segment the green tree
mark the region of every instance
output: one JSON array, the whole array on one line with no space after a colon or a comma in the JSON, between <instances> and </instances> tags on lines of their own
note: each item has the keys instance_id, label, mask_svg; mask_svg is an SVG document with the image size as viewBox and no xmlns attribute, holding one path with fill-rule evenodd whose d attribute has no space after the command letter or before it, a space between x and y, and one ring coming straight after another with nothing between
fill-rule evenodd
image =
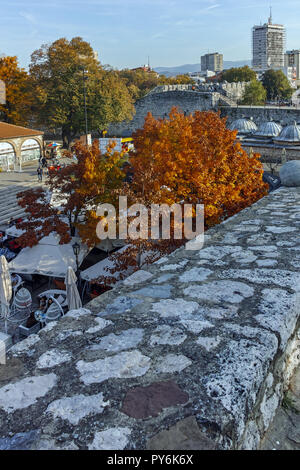
<instances>
[{"instance_id":1,"label":"green tree","mask_svg":"<svg viewBox=\"0 0 300 470\"><path fill-rule=\"evenodd\" d=\"M186 74L180 74L175 77L167 77L164 75L160 75L159 80L159 84L195 84L194 80L188 75Z\"/></svg>"},{"instance_id":2,"label":"green tree","mask_svg":"<svg viewBox=\"0 0 300 470\"><path fill-rule=\"evenodd\" d=\"M245 91L243 98L240 102L240 104L249 105L262 105L265 103L267 94L265 89L262 84L262 83L256 80L253 80L246 86Z\"/></svg>"},{"instance_id":3,"label":"green tree","mask_svg":"<svg viewBox=\"0 0 300 470\"><path fill-rule=\"evenodd\" d=\"M284 100L289 100L291 97L294 91L289 82L287 78L281 70L268 70L263 74L262 83L267 93L267 98L270 100L277 100L275 99Z\"/></svg>"},{"instance_id":4,"label":"green tree","mask_svg":"<svg viewBox=\"0 0 300 470\"><path fill-rule=\"evenodd\" d=\"M248 82L254 80L256 80L256 73L248 66L243 66L245 67L231 68L222 72L221 79L222 81L233 82Z\"/></svg>"},{"instance_id":5,"label":"green tree","mask_svg":"<svg viewBox=\"0 0 300 470\"><path fill-rule=\"evenodd\" d=\"M187 75L182 74L175 77L167 77L164 75L159 75L154 71L148 71L140 68L132 70L126 69L119 71L120 77L124 80L131 95L134 100L139 99L143 97L158 85L164 85L171 84L169 85L180 84L192 84L195 82Z\"/></svg>"},{"instance_id":6,"label":"green tree","mask_svg":"<svg viewBox=\"0 0 300 470\"><path fill-rule=\"evenodd\" d=\"M68 147L74 137L85 132L84 93L84 86L86 89L87 110L88 118L88 126L90 131L100 131L107 127L110 122L131 118L134 112L133 101L124 81L119 76L117 72L103 67L95 57L94 52L89 43L83 41L79 36L69 41L64 38L59 39L50 45L45 45L31 55L30 73L36 88L36 96L35 109L37 121L53 129L61 128L64 147Z\"/></svg>"},{"instance_id":7,"label":"green tree","mask_svg":"<svg viewBox=\"0 0 300 470\"><path fill-rule=\"evenodd\" d=\"M119 76L124 80L129 91L131 95L134 100L140 99L159 84L159 80L156 72L144 70L143 68L139 68L132 70L128 69L124 69L119 72Z\"/></svg>"}]
</instances>

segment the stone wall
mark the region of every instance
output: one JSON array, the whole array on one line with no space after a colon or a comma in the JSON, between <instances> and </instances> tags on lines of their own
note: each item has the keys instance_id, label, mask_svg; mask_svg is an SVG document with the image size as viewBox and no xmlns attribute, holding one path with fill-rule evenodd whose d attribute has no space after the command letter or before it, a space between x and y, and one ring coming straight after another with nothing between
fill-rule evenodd
<instances>
[{"instance_id":1,"label":"stone wall","mask_svg":"<svg viewBox=\"0 0 300 470\"><path fill-rule=\"evenodd\" d=\"M117 136L127 136L137 129L143 127L145 118L148 112L151 112L155 118L164 118L168 116L173 106L177 106L182 112L189 114L198 110L201 111L212 109L216 109L218 102L218 94L207 93L192 91L163 91L150 93L143 98L137 101L135 105L136 113L133 120L110 125L108 132L110 137Z\"/></svg>"},{"instance_id":2,"label":"stone wall","mask_svg":"<svg viewBox=\"0 0 300 470\"><path fill-rule=\"evenodd\" d=\"M240 98L247 83L233 84L200 85L198 91L193 91L190 85L165 85L157 87L144 97L136 102L135 107L136 113L133 120L124 121L120 123L112 123L109 127L108 133L110 137L116 136L121 137L129 136L137 129L143 127L145 118L148 112L151 112L155 118L164 118L168 116L171 109L176 106L183 112L189 114L197 111L212 110L221 110L221 117L228 117L228 124L230 124L235 120L244 117L248 118L253 117L254 122L259 126L261 123L272 120L279 122L284 126L296 122L300 123L300 109L292 107L271 107L249 106L236 106L235 101Z\"/></svg>"},{"instance_id":3,"label":"stone wall","mask_svg":"<svg viewBox=\"0 0 300 470\"><path fill-rule=\"evenodd\" d=\"M206 233L204 249L195 250L180 249L149 267L134 274L111 291L104 294L88 304L85 309L73 311L12 348L8 355L7 365L0 365L0 449L153 449L257 449L272 420L293 370L299 361L300 265L300 190L283 188L272 193L257 203Z\"/></svg>"},{"instance_id":4,"label":"stone wall","mask_svg":"<svg viewBox=\"0 0 300 470\"><path fill-rule=\"evenodd\" d=\"M291 124L295 121L300 123L300 109L292 107L279 107L245 106L233 106L231 107L221 107L221 116L223 117L227 116L228 120L228 124L230 124L235 120L244 117L248 118L253 117L254 121L258 126L264 122L272 120L280 123L284 126Z\"/></svg>"},{"instance_id":5,"label":"stone wall","mask_svg":"<svg viewBox=\"0 0 300 470\"><path fill-rule=\"evenodd\" d=\"M149 93L149 94L166 92L171 91L192 91L195 86L191 84L175 84L173 85L161 85L157 86L152 90Z\"/></svg>"},{"instance_id":6,"label":"stone wall","mask_svg":"<svg viewBox=\"0 0 300 470\"><path fill-rule=\"evenodd\" d=\"M243 98L245 91L246 86L250 83L248 82L240 82L234 83L222 82L224 83L220 83L220 87L226 92L227 96L236 101L237 101Z\"/></svg>"},{"instance_id":7,"label":"stone wall","mask_svg":"<svg viewBox=\"0 0 300 470\"><path fill-rule=\"evenodd\" d=\"M263 164L266 171L271 171L277 174L279 173L279 170L282 165L283 149L284 148L259 145L254 145L250 143L246 143L242 141L242 145L244 150L249 154L251 150L256 153L260 153L260 159ZM296 160L300 160L300 146L297 148L285 148L286 156L285 154L286 161Z\"/></svg>"}]
</instances>

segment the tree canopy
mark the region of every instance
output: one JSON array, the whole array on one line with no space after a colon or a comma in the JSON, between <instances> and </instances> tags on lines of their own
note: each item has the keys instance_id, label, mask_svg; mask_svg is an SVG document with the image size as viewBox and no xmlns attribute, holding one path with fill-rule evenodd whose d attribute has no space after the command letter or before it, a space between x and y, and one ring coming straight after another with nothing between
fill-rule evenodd
<instances>
[{"instance_id":1,"label":"tree canopy","mask_svg":"<svg viewBox=\"0 0 300 470\"><path fill-rule=\"evenodd\" d=\"M139 68L134 70L126 69L121 70L118 72L120 77L124 80L132 97L135 101L141 98L147 94L151 90L157 86L159 82L156 72L149 71Z\"/></svg>"},{"instance_id":2,"label":"tree canopy","mask_svg":"<svg viewBox=\"0 0 300 470\"><path fill-rule=\"evenodd\" d=\"M253 80L256 80L256 74L249 66L245 66L243 67L231 68L222 72L221 76L221 80L223 81L232 82L249 82Z\"/></svg>"},{"instance_id":3,"label":"tree canopy","mask_svg":"<svg viewBox=\"0 0 300 470\"><path fill-rule=\"evenodd\" d=\"M121 152L115 152L113 142L109 145L106 152L101 154L97 139L90 148L77 143L74 148L78 160L57 171L50 172L47 186L53 194L58 196L56 205L50 202L46 191L42 189L27 191L19 194L19 203L25 210L27 218L16 227L26 231L19 239L20 246L33 246L44 236L56 231L61 237L61 243L67 243L70 239L73 227L77 228L82 241L92 247L99 242L96 229L99 221L97 210L99 204L108 203L118 207L118 196L127 196L128 205L139 203L149 209L154 204L171 206L175 203L180 204L194 204L193 216L194 219L196 204L205 204L205 227L207 228L218 223L250 205L267 193L267 185L262 181L263 167L256 153L247 154L236 139L236 131L230 131L226 126L226 121L214 112L196 112L190 115L185 115L174 108L167 119L156 119L148 112L144 126L133 134L134 150L129 152L128 171L132 177L130 183L126 182L124 166L125 157ZM179 239L175 235L175 225L171 227L170 238L152 237L152 228L149 222L146 238L128 239L129 248L115 257L117 269L124 270L129 266L134 270L139 268L142 264L155 260L159 255L170 252L185 241L184 236ZM116 220L118 224L120 214L116 212ZM128 220L133 216L129 213Z\"/></svg>"},{"instance_id":4,"label":"tree canopy","mask_svg":"<svg viewBox=\"0 0 300 470\"><path fill-rule=\"evenodd\" d=\"M256 201L266 193L266 186L262 180L263 168L257 153L250 157L236 140L236 132L228 130L226 126L226 120L214 112L203 112L197 111L193 114L186 116L174 107L168 119L156 119L149 113L146 118L143 129L137 130L133 135L135 151L130 158L134 177L131 185L132 191L136 194L142 194L145 201L157 202L171 204L180 202L205 204L205 222L207 226L217 223Z\"/></svg>"},{"instance_id":5,"label":"tree canopy","mask_svg":"<svg viewBox=\"0 0 300 470\"><path fill-rule=\"evenodd\" d=\"M281 70L276 71L274 70L267 70L263 75L262 79L262 83L267 93L267 98L270 100L289 100L291 97L294 91L289 82L287 78Z\"/></svg>"},{"instance_id":6,"label":"tree canopy","mask_svg":"<svg viewBox=\"0 0 300 470\"><path fill-rule=\"evenodd\" d=\"M111 121L120 121L132 117L134 110L132 98L124 82L115 71L104 69L95 57L94 52L89 43L83 41L79 36L69 41L64 38L59 39L51 44L43 46L32 54L31 58L30 71L36 90L36 98L35 109L39 122L53 128L61 128L65 148L75 136L85 132L84 95L84 86L86 88L88 123L89 130L100 131L106 128Z\"/></svg>"},{"instance_id":7,"label":"tree canopy","mask_svg":"<svg viewBox=\"0 0 300 470\"><path fill-rule=\"evenodd\" d=\"M262 83L256 80L253 80L246 86L245 91L243 98L240 102L240 104L247 105L264 105L266 98L267 94L265 89L262 84Z\"/></svg>"},{"instance_id":8,"label":"tree canopy","mask_svg":"<svg viewBox=\"0 0 300 470\"><path fill-rule=\"evenodd\" d=\"M205 228L213 226L255 202L267 193L267 185L262 181L263 167L258 154L247 154L236 139L236 131L227 130L226 121L214 112L196 112L188 117L173 107L168 119L155 119L149 112L146 118L144 127L133 134L135 151L131 152L129 161L133 178L131 184L120 189L119 194L127 194L129 204L140 203L149 208L154 204L165 204L170 207L173 203L184 204L205 204ZM170 232L170 239L152 239L150 228L146 239L127 240L128 248L124 251L110 256L116 266L111 270L111 274L118 272L120 276L130 267L134 270L139 269L143 263L148 263L165 253L172 251L186 240L174 238L174 224ZM105 285L105 277L112 285L114 277L103 276L97 281Z\"/></svg>"},{"instance_id":9,"label":"tree canopy","mask_svg":"<svg viewBox=\"0 0 300 470\"><path fill-rule=\"evenodd\" d=\"M172 84L192 84L195 82L187 75L182 74L175 77L167 77L164 75L159 75L154 71L149 71L139 68L134 70L124 69L119 71L120 77L125 80L125 82L131 95L135 101L143 97L158 85Z\"/></svg>"},{"instance_id":10,"label":"tree canopy","mask_svg":"<svg viewBox=\"0 0 300 470\"><path fill-rule=\"evenodd\" d=\"M26 125L31 114L31 110L33 102L33 91L30 78L25 70L18 65L17 57L5 56L7 57L0 58L0 79L5 83L6 89L6 104L0 105L0 120L11 124L20 125Z\"/></svg>"},{"instance_id":11,"label":"tree canopy","mask_svg":"<svg viewBox=\"0 0 300 470\"><path fill-rule=\"evenodd\" d=\"M41 238L55 231L60 237L60 243L64 244L70 242L73 228L77 228L83 242L93 247L99 241L96 234L96 226L99 220L96 214L98 203L116 203L115 189L120 187L124 178L122 154L114 150L114 145L110 145L105 153L101 153L99 146L99 141L95 140L92 146L88 148L78 143L74 146L76 161L72 160L63 168L58 171L49 172L49 177L46 182L48 190L39 188L22 192L17 195L19 205L25 209L26 219L16 226L26 232L19 237L18 241L21 246L35 246ZM55 204L49 197L49 191L55 199Z\"/></svg>"}]
</instances>

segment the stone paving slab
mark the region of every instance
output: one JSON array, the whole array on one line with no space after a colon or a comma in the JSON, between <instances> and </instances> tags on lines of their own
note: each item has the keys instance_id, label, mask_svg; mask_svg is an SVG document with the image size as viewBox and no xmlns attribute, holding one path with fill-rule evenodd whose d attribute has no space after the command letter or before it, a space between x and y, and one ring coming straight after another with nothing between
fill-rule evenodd
<instances>
[{"instance_id":1,"label":"stone paving slab","mask_svg":"<svg viewBox=\"0 0 300 470\"><path fill-rule=\"evenodd\" d=\"M170 449L170 435L174 435L174 449L180 444L197 448L246 449L258 448L275 415L286 387L299 360L300 264L300 190L282 188L232 218L208 231L204 248L199 251L180 249L144 270L126 281L88 304L85 309L69 312L62 320L50 324L38 334L14 346L8 356L7 364L0 367L0 375L8 377L0 382L0 436L3 446L14 448L17 438L23 439L23 433L35 432L31 447L37 449L134 449L157 448L160 436L164 435L165 448ZM189 419L199 428L191 445L183 424ZM258 261L276 260L276 266L260 266ZM274 211L280 211L285 215L273 216Z\"/></svg>"}]
</instances>

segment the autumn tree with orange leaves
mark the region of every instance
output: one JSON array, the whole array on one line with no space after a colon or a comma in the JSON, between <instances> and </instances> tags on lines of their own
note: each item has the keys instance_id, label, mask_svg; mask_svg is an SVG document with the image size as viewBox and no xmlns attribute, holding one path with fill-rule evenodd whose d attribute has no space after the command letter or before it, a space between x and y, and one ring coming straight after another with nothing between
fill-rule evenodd
<instances>
[{"instance_id":1,"label":"autumn tree with orange leaves","mask_svg":"<svg viewBox=\"0 0 300 470\"><path fill-rule=\"evenodd\" d=\"M205 205L205 226L209 227L218 223L257 201L267 193L267 185L262 181L263 167L259 159L259 154L248 155L236 138L238 132L229 130L226 126L226 118L221 118L219 114L209 111L201 112L197 111L193 114L186 116L173 107L168 119L156 119L149 113L146 118L144 128L135 132L134 137L135 152L131 156L130 161L134 174L131 190L148 205L153 202L172 204L181 202L185 203Z\"/></svg>"},{"instance_id":2,"label":"autumn tree with orange leaves","mask_svg":"<svg viewBox=\"0 0 300 470\"><path fill-rule=\"evenodd\" d=\"M226 119L222 119L219 114L212 112L196 112L192 115L186 116L173 107L168 119L155 119L150 113L146 116L144 127L133 134L135 151L130 154L131 172L133 176L132 184L123 188L123 194L128 195L128 201L132 203L143 203L148 209L153 204L166 204L170 206L174 203L199 205L205 205L205 229L215 225L255 202L267 193L267 185L262 181L263 167L257 154L248 155L236 138L237 133L226 128ZM144 258L144 264L147 264L147 252L153 255L167 253L173 250L181 243L176 240L151 240L150 230L148 240L128 240L129 245L128 250L112 255L115 265L112 274L118 271L126 272L128 266L132 266L133 270L140 268L141 253ZM102 277L98 281L102 283L106 280ZM114 279L109 277L109 283Z\"/></svg>"},{"instance_id":3,"label":"autumn tree with orange leaves","mask_svg":"<svg viewBox=\"0 0 300 470\"><path fill-rule=\"evenodd\" d=\"M5 56L7 57L0 58L0 79L5 83L6 93L6 104L0 104L0 120L11 124L20 125L26 125L30 116L32 107L34 94L31 79L25 70L18 65L17 57Z\"/></svg>"},{"instance_id":4,"label":"autumn tree with orange leaves","mask_svg":"<svg viewBox=\"0 0 300 470\"><path fill-rule=\"evenodd\" d=\"M71 162L59 170L50 172L47 182L48 190L40 188L22 192L18 194L18 204L25 209L26 218L21 222L17 224L17 228L26 231L18 239L18 243L23 247L36 245L40 239L52 232L58 233L61 244L70 242L73 229L77 229L83 242L92 247L99 242L96 232L96 228L99 218L96 214L98 203L116 203L117 195L114 194L114 190L120 187L124 178L122 155L114 150L114 145L109 145L105 154L100 152L99 143L96 139L90 148L77 143L74 147L77 162L71 161L72 155L68 154Z\"/></svg>"}]
</instances>

